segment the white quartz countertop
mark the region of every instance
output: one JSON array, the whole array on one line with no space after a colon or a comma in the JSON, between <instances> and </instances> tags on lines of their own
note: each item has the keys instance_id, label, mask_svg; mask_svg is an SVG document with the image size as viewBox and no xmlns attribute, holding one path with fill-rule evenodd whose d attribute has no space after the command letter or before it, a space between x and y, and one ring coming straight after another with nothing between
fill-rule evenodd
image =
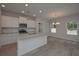
<instances>
[{"instance_id":1,"label":"white quartz countertop","mask_svg":"<svg viewBox=\"0 0 79 59\"><path fill-rule=\"evenodd\" d=\"M0 38L2 35L2 37L6 36L7 37L16 37L18 39L22 39L20 40L24 39L36 37L47 35L46 33L33 33L35 34L24 33L18 34L20 33L15 33L11 34L0 34Z\"/></svg>"},{"instance_id":2,"label":"white quartz countertop","mask_svg":"<svg viewBox=\"0 0 79 59\"><path fill-rule=\"evenodd\" d=\"M22 39L20 40L24 39L36 37L47 35L44 33L38 33L36 34L19 34L19 39Z\"/></svg>"}]
</instances>

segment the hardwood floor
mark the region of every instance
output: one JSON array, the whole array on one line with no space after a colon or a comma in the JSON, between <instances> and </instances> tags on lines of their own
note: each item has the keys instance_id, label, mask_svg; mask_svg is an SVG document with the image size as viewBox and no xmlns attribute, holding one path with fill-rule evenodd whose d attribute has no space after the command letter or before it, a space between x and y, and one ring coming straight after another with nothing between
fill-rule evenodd
<instances>
[{"instance_id":1,"label":"hardwood floor","mask_svg":"<svg viewBox=\"0 0 79 59\"><path fill-rule=\"evenodd\" d=\"M52 37L48 37L48 41L47 45L41 47L26 54L23 55L25 56L79 56L79 43L77 42L66 40Z\"/></svg>"},{"instance_id":2,"label":"hardwood floor","mask_svg":"<svg viewBox=\"0 0 79 59\"><path fill-rule=\"evenodd\" d=\"M63 39L56 38L52 37L48 37L48 43L45 45L32 51L28 53L23 55L24 56L79 56L79 42L76 42ZM17 44L15 43L13 44L7 45L2 47L1 49L0 47L0 56L16 56L17 52L16 54L17 51L16 46L17 48Z\"/></svg>"},{"instance_id":3,"label":"hardwood floor","mask_svg":"<svg viewBox=\"0 0 79 59\"><path fill-rule=\"evenodd\" d=\"M16 56L17 52L16 54L17 51L16 46L17 48L17 44L15 43L11 43L13 44L9 44L1 47L0 50L0 56Z\"/></svg>"}]
</instances>

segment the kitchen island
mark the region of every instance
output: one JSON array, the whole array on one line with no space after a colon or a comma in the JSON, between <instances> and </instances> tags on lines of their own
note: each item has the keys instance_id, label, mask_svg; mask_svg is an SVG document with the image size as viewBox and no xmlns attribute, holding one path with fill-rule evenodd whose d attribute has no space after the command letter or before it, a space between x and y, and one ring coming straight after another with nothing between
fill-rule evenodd
<instances>
[{"instance_id":1,"label":"kitchen island","mask_svg":"<svg viewBox=\"0 0 79 59\"><path fill-rule=\"evenodd\" d=\"M44 33L41 33L37 34L19 34L19 36L17 40L17 55L20 56L26 54L31 51L44 45L47 44L47 35Z\"/></svg>"}]
</instances>

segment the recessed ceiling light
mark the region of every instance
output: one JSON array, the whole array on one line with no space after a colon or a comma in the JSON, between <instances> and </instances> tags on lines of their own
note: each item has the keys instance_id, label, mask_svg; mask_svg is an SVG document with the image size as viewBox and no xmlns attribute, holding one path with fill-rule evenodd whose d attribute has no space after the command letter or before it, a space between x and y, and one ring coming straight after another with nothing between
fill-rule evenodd
<instances>
[{"instance_id":1,"label":"recessed ceiling light","mask_svg":"<svg viewBox=\"0 0 79 59\"><path fill-rule=\"evenodd\" d=\"M2 4L1 6L4 7L6 6Z\"/></svg>"},{"instance_id":2,"label":"recessed ceiling light","mask_svg":"<svg viewBox=\"0 0 79 59\"><path fill-rule=\"evenodd\" d=\"M28 4L25 4L25 6L28 6Z\"/></svg>"},{"instance_id":3,"label":"recessed ceiling light","mask_svg":"<svg viewBox=\"0 0 79 59\"><path fill-rule=\"evenodd\" d=\"M41 13L42 13L42 10L38 11Z\"/></svg>"},{"instance_id":4,"label":"recessed ceiling light","mask_svg":"<svg viewBox=\"0 0 79 59\"><path fill-rule=\"evenodd\" d=\"M34 17L37 15L33 14Z\"/></svg>"},{"instance_id":5,"label":"recessed ceiling light","mask_svg":"<svg viewBox=\"0 0 79 59\"><path fill-rule=\"evenodd\" d=\"M24 13L24 11L21 11L21 13Z\"/></svg>"}]
</instances>

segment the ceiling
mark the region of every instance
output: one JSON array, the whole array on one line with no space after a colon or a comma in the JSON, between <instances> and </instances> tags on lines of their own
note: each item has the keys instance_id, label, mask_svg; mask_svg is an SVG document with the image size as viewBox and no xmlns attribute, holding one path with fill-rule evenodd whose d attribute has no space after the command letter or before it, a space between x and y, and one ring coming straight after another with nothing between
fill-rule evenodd
<instances>
[{"instance_id":1,"label":"ceiling","mask_svg":"<svg viewBox=\"0 0 79 59\"><path fill-rule=\"evenodd\" d=\"M79 12L79 4L77 3L29 3L29 6L27 7L26 8L25 3L6 3L3 5L7 6L1 9L4 10L12 11L18 13L22 13L20 12L24 10L25 11L24 14L26 15L30 14L32 17L34 13L37 17L49 18L47 17L59 17L68 16L74 14L78 14ZM41 10L42 10L42 13L38 12ZM27 12L30 11L29 13Z\"/></svg>"}]
</instances>

